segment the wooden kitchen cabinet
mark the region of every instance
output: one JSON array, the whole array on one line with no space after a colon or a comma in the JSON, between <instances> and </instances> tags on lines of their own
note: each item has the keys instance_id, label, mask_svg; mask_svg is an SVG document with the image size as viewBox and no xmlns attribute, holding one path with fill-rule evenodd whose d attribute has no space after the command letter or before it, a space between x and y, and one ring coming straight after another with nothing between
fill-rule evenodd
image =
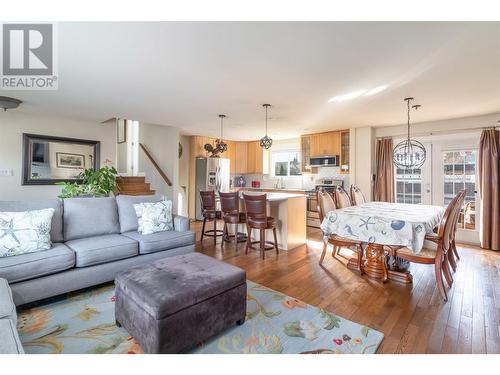
<instances>
[{"instance_id":1,"label":"wooden kitchen cabinet","mask_svg":"<svg viewBox=\"0 0 500 375\"><path fill-rule=\"evenodd\" d=\"M227 140L224 140L228 147L226 152L222 154L223 159L224 158L228 158L230 161L230 173L235 175L236 171L236 153L235 146L236 142Z\"/></svg>"},{"instance_id":2,"label":"wooden kitchen cabinet","mask_svg":"<svg viewBox=\"0 0 500 375\"><path fill-rule=\"evenodd\" d=\"M260 148L260 141L251 141L253 142L248 142L247 147L247 173L256 174L263 174L263 151L261 146Z\"/></svg>"},{"instance_id":3,"label":"wooden kitchen cabinet","mask_svg":"<svg viewBox=\"0 0 500 375\"><path fill-rule=\"evenodd\" d=\"M208 154L204 148L204 145L208 143L215 147L215 139L213 138L201 136L193 136L192 138L192 142L191 144L194 148L191 152L194 157L206 157L209 155Z\"/></svg>"},{"instance_id":4,"label":"wooden kitchen cabinet","mask_svg":"<svg viewBox=\"0 0 500 375\"><path fill-rule=\"evenodd\" d=\"M340 155L340 132L336 131L334 132L329 132L313 134L309 135L310 152L310 156L314 157L321 156L331 156Z\"/></svg>"},{"instance_id":5,"label":"wooden kitchen cabinet","mask_svg":"<svg viewBox=\"0 0 500 375\"><path fill-rule=\"evenodd\" d=\"M235 154L235 172L233 173L240 174L245 174L247 173L247 169L248 147L247 142L234 142Z\"/></svg>"},{"instance_id":6,"label":"wooden kitchen cabinet","mask_svg":"<svg viewBox=\"0 0 500 375\"><path fill-rule=\"evenodd\" d=\"M311 149L311 139L312 135L302 135L301 138L301 169L302 173L317 173L317 168L312 168L308 165L310 165Z\"/></svg>"},{"instance_id":7,"label":"wooden kitchen cabinet","mask_svg":"<svg viewBox=\"0 0 500 375\"><path fill-rule=\"evenodd\" d=\"M340 173L349 173L350 171L350 131L348 130L344 130L340 132L341 143L340 150Z\"/></svg>"}]
</instances>

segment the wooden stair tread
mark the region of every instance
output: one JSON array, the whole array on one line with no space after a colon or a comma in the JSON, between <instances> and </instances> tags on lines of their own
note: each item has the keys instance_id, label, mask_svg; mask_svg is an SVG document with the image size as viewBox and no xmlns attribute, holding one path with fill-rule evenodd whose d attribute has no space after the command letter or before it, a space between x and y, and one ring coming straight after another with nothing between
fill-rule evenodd
<instances>
[{"instance_id":1,"label":"wooden stair tread","mask_svg":"<svg viewBox=\"0 0 500 375\"><path fill-rule=\"evenodd\" d=\"M120 183L118 184L117 184L120 190L135 191L146 191L150 190L150 183L128 183L124 184Z\"/></svg>"},{"instance_id":2,"label":"wooden stair tread","mask_svg":"<svg viewBox=\"0 0 500 375\"><path fill-rule=\"evenodd\" d=\"M119 189L118 195L130 195L134 196L145 195L154 195L156 190L151 190L149 182L146 182L146 176L121 176L117 181L117 185Z\"/></svg>"},{"instance_id":3,"label":"wooden stair tread","mask_svg":"<svg viewBox=\"0 0 500 375\"><path fill-rule=\"evenodd\" d=\"M129 195L133 196L148 195L153 195L155 194L155 190L150 190L148 191L120 191L119 195Z\"/></svg>"},{"instance_id":4,"label":"wooden stair tread","mask_svg":"<svg viewBox=\"0 0 500 375\"><path fill-rule=\"evenodd\" d=\"M120 176L118 183L145 183L145 176Z\"/></svg>"}]
</instances>

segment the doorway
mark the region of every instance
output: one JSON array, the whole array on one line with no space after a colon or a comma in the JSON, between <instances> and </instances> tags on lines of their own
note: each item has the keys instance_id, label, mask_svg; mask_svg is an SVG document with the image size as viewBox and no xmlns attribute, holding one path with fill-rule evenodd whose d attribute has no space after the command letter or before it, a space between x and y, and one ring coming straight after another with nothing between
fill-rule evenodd
<instances>
[{"instance_id":1,"label":"doorway","mask_svg":"<svg viewBox=\"0 0 500 375\"><path fill-rule=\"evenodd\" d=\"M478 188L477 162L479 138L480 134L475 132L450 135L432 136L419 139L423 144L426 150L426 161L421 168L407 170L395 168L396 202L401 203L438 205L446 207L455 195L462 189L466 189L466 197L460 214L456 237L457 241L477 245L479 244L479 227L480 209L477 192Z\"/></svg>"}]
</instances>

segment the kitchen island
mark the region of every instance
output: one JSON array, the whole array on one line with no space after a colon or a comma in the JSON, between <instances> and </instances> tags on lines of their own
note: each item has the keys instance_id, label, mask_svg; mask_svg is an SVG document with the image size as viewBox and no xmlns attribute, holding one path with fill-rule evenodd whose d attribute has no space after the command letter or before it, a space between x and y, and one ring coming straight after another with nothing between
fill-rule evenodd
<instances>
[{"instance_id":1,"label":"kitchen island","mask_svg":"<svg viewBox=\"0 0 500 375\"><path fill-rule=\"evenodd\" d=\"M276 224L278 244L279 249L284 250L290 250L306 243L306 194L299 194L275 192L267 192L267 214L276 220ZM258 231L254 230L252 234L252 240L257 241L260 237ZM245 191L244 194L255 195L260 195L265 193ZM244 212L243 192L240 194L242 211ZM270 230L266 235L266 240L272 240L272 234Z\"/></svg>"}]
</instances>

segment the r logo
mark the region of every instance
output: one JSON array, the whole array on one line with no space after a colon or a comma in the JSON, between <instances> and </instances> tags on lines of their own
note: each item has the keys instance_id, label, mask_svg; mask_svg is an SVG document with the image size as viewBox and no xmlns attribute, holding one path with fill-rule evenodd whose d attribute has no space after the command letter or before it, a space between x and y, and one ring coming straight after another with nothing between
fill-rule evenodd
<instances>
[{"instance_id":1,"label":"r logo","mask_svg":"<svg viewBox=\"0 0 500 375\"><path fill-rule=\"evenodd\" d=\"M3 24L3 59L2 63L4 76L53 76L53 24Z\"/></svg>"}]
</instances>

